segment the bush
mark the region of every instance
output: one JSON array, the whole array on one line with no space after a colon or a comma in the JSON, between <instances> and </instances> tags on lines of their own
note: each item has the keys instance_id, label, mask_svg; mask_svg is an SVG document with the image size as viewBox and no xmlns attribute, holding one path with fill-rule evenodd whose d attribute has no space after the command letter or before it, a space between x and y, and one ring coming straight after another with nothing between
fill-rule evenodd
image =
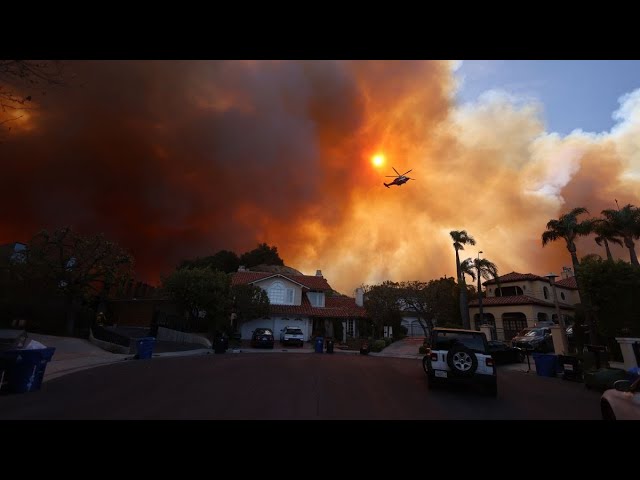
<instances>
[{"instance_id":1,"label":"bush","mask_svg":"<svg viewBox=\"0 0 640 480\"><path fill-rule=\"evenodd\" d=\"M379 352L383 350L386 346L386 344L385 340L376 340L371 346L371 351L374 352Z\"/></svg>"},{"instance_id":2,"label":"bush","mask_svg":"<svg viewBox=\"0 0 640 480\"><path fill-rule=\"evenodd\" d=\"M385 343L385 347L390 345L393 341L394 340L390 337L385 337L384 339Z\"/></svg>"}]
</instances>

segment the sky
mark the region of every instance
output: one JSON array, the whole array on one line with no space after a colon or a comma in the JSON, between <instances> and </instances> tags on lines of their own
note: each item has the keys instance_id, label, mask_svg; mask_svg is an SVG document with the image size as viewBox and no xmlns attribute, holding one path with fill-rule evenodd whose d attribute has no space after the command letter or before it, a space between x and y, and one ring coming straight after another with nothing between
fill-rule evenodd
<instances>
[{"instance_id":1,"label":"sky","mask_svg":"<svg viewBox=\"0 0 640 480\"><path fill-rule=\"evenodd\" d=\"M32 109L16 112L23 117L9 123L12 130L0 132L0 164L2 168L0 242L26 241L41 228L52 229L66 225L86 233L102 233L129 250L135 258L137 276L155 285L183 259L209 255L224 248L241 254L264 242L276 246L286 264L312 276L319 269L334 289L350 295L357 286L385 281L426 280L455 275L455 256L449 231L465 229L478 243L462 252L461 259L481 255L497 264L500 273L557 273L571 261L565 246L557 242L542 248L541 235L548 221L577 206L586 207L593 216L616 203L640 205L640 62L384 61L66 61L73 82L40 93L19 85L20 95L32 94ZM400 187L384 188L393 167L414 179ZM578 242L578 256L605 252L589 237ZM614 256L628 260L628 251L613 245ZM377 154L385 158L380 166L371 161Z\"/></svg>"}]
</instances>

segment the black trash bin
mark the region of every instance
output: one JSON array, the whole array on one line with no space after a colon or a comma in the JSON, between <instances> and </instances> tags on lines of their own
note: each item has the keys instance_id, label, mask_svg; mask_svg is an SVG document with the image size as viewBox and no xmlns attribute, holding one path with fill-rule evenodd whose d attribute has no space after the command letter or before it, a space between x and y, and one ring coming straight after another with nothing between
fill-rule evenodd
<instances>
[{"instance_id":1,"label":"black trash bin","mask_svg":"<svg viewBox=\"0 0 640 480\"><path fill-rule=\"evenodd\" d=\"M228 346L228 342L225 336L219 336L215 338L214 347L214 353L219 354L224 354L226 351Z\"/></svg>"},{"instance_id":2,"label":"black trash bin","mask_svg":"<svg viewBox=\"0 0 640 480\"><path fill-rule=\"evenodd\" d=\"M326 352L329 353L334 353L334 341L330 339L326 341Z\"/></svg>"},{"instance_id":3,"label":"black trash bin","mask_svg":"<svg viewBox=\"0 0 640 480\"><path fill-rule=\"evenodd\" d=\"M585 345L586 350L590 353L595 354L595 359L594 357L595 364L594 366L596 370L602 368L609 368L609 357L607 347L603 345Z\"/></svg>"},{"instance_id":4,"label":"black trash bin","mask_svg":"<svg viewBox=\"0 0 640 480\"><path fill-rule=\"evenodd\" d=\"M559 355L558 357L559 363L562 368L562 378L566 380L575 381L583 381L583 376L582 365L578 357L569 355Z\"/></svg>"},{"instance_id":5,"label":"black trash bin","mask_svg":"<svg viewBox=\"0 0 640 480\"><path fill-rule=\"evenodd\" d=\"M360 354L366 355L370 353L370 347L368 342L363 342L360 347Z\"/></svg>"},{"instance_id":6,"label":"black trash bin","mask_svg":"<svg viewBox=\"0 0 640 480\"><path fill-rule=\"evenodd\" d=\"M22 393L39 390L41 387L47 363L52 359L56 347L49 347L47 348L0 351L0 393Z\"/></svg>"}]
</instances>

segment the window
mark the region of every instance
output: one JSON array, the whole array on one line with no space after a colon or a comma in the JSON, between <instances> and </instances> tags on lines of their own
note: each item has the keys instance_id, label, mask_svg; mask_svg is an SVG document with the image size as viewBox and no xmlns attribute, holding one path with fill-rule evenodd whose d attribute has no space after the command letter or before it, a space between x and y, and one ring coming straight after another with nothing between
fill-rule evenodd
<instances>
[{"instance_id":1,"label":"window","mask_svg":"<svg viewBox=\"0 0 640 480\"><path fill-rule=\"evenodd\" d=\"M509 287L496 288L495 295L496 297L503 296L514 296L523 295L523 290L518 286L507 286Z\"/></svg>"},{"instance_id":2,"label":"window","mask_svg":"<svg viewBox=\"0 0 640 480\"><path fill-rule=\"evenodd\" d=\"M562 300L565 300L565 296L564 292L561 292L560 297L561 295Z\"/></svg>"},{"instance_id":3,"label":"window","mask_svg":"<svg viewBox=\"0 0 640 480\"><path fill-rule=\"evenodd\" d=\"M545 299L548 299L548 289L545 285L543 288L543 294Z\"/></svg>"},{"instance_id":4,"label":"window","mask_svg":"<svg viewBox=\"0 0 640 480\"><path fill-rule=\"evenodd\" d=\"M324 293L322 292L308 292L307 295L312 306L319 307L323 307L325 306L324 297Z\"/></svg>"},{"instance_id":5,"label":"window","mask_svg":"<svg viewBox=\"0 0 640 480\"><path fill-rule=\"evenodd\" d=\"M269 287L267 292L269 299L272 304L293 304L294 297L294 293L293 289L289 288L285 288L284 284L280 281L276 281Z\"/></svg>"},{"instance_id":6,"label":"window","mask_svg":"<svg viewBox=\"0 0 640 480\"><path fill-rule=\"evenodd\" d=\"M353 319L349 319L346 323L346 332L347 336L354 337L354 321Z\"/></svg>"}]
</instances>

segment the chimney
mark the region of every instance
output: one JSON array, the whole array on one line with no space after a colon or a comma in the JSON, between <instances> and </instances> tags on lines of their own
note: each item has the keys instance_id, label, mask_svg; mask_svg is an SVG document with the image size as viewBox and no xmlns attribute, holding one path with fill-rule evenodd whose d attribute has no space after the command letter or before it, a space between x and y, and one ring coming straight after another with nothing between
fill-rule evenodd
<instances>
[{"instance_id":1,"label":"chimney","mask_svg":"<svg viewBox=\"0 0 640 480\"><path fill-rule=\"evenodd\" d=\"M244 265L240 265L238 269L238 272L243 272L248 271L246 270Z\"/></svg>"},{"instance_id":2,"label":"chimney","mask_svg":"<svg viewBox=\"0 0 640 480\"><path fill-rule=\"evenodd\" d=\"M316 270L316 272L315 276L320 277L322 277L322 273L321 270Z\"/></svg>"},{"instance_id":3,"label":"chimney","mask_svg":"<svg viewBox=\"0 0 640 480\"><path fill-rule=\"evenodd\" d=\"M561 273L561 277L562 279L566 279L572 277L573 275L572 267L564 266L563 265Z\"/></svg>"},{"instance_id":4,"label":"chimney","mask_svg":"<svg viewBox=\"0 0 640 480\"><path fill-rule=\"evenodd\" d=\"M355 291L355 301L356 305L362 307L363 305L364 296L364 292L362 288L357 288Z\"/></svg>"}]
</instances>

